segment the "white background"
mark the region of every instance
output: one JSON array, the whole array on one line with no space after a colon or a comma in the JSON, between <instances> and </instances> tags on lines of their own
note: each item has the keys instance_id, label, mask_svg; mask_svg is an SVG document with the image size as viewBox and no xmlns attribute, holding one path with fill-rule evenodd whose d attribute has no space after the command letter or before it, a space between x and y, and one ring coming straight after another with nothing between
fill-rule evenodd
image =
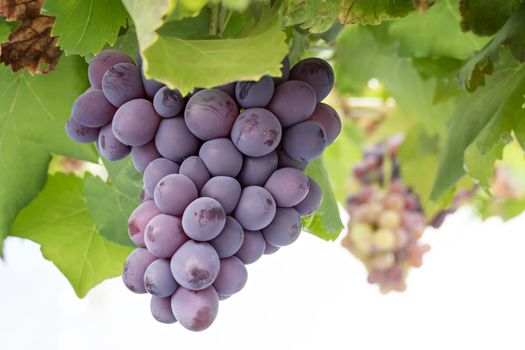
<instances>
[{"instance_id":1,"label":"white background","mask_svg":"<svg viewBox=\"0 0 525 350\"><path fill-rule=\"evenodd\" d=\"M324 242L306 233L294 244L249 266L249 282L241 293L221 303L218 318L209 330L199 333L188 332L179 325L165 325L155 322L149 314L149 301L146 295L135 295L125 289L118 278L102 283L81 300L77 299L67 281L53 265L42 258L37 244L12 238L5 243L6 260L0 263L0 350L37 349L41 350L190 349L357 349L361 350L374 349L440 349L525 349L525 216L504 224L496 218L483 223L464 210L448 219L439 231L427 230L424 240L432 245L421 269L412 271L408 281L408 290L401 294L380 295L376 287L367 284L365 271L360 263L336 243Z\"/></svg>"}]
</instances>

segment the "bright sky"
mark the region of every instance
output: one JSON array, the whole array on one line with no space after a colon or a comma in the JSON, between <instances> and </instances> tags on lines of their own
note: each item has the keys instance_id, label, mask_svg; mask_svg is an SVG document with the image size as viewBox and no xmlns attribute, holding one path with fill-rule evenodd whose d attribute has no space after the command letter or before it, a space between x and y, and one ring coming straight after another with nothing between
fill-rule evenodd
<instances>
[{"instance_id":1,"label":"bright sky","mask_svg":"<svg viewBox=\"0 0 525 350\"><path fill-rule=\"evenodd\" d=\"M408 290L402 294L381 295L375 287L367 284L364 267L336 243L329 243L305 234L293 245L250 265L248 284L240 293L221 303L218 318L209 330L199 333L188 332L179 325L165 325L155 322L150 315L148 297L128 292L119 279L108 280L90 292L84 300L78 300L66 280L54 266L42 258L38 246L30 242L11 238L6 241L6 261L0 264L0 349L5 350L26 350L205 349L251 350L286 349L359 349L441 350L446 349L525 349L524 317L525 313L525 253L525 215L504 224L496 218L482 224L466 210L450 217L439 231L427 230L425 240L432 245L421 269L413 271L408 282Z\"/></svg>"}]
</instances>

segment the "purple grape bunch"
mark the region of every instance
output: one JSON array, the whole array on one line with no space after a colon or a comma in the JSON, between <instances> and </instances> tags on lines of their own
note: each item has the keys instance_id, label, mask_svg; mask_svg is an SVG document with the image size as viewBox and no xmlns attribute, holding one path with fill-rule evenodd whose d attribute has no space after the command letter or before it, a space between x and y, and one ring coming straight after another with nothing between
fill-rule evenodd
<instances>
[{"instance_id":1,"label":"purple grape bunch","mask_svg":"<svg viewBox=\"0 0 525 350\"><path fill-rule=\"evenodd\" d=\"M189 330L200 331L210 327L217 315L219 302L240 291L247 282L247 265L294 242L301 232L301 217L314 213L322 203L321 187L303 172L309 161L319 157L341 132L341 121L336 111L322 101L333 87L334 77L332 69L326 61L315 57L303 60L290 69L288 58L283 59L280 77L263 76L259 81L237 81L209 89L198 89L187 96L158 82L144 78L139 57L137 66L127 55L114 50L100 52L90 63L88 71L91 87L76 100L66 127L67 134L76 142L96 142L101 156L113 162L129 155L137 171L143 174L143 201L130 215L128 226L129 236L137 247L126 260L122 276L125 286L133 292L151 294L151 315L161 323L173 323L177 321Z\"/></svg>"}]
</instances>

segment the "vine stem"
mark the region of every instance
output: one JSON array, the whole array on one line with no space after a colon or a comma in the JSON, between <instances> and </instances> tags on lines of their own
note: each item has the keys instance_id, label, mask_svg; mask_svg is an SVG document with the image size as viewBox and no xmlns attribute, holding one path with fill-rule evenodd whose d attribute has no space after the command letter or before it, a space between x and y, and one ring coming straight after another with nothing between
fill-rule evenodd
<instances>
[{"instance_id":1,"label":"vine stem","mask_svg":"<svg viewBox=\"0 0 525 350\"><path fill-rule=\"evenodd\" d=\"M218 32L218 24L220 8L221 7L220 3L215 3L211 8L211 13L209 27L209 35L212 36L216 36Z\"/></svg>"}]
</instances>

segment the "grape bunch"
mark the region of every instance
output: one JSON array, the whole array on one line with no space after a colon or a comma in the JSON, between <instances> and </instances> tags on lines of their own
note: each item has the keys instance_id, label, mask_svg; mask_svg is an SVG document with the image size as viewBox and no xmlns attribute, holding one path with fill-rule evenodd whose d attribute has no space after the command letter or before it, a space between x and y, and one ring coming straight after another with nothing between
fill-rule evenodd
<instances>
[{"instance_id":1,"label":"grape bunch","mask_svg":"<svg viewBox=\"0 0 525 350\"><path fill-rule=\"evenodd\" d=\"M347 199L347 210L350 216L348 227L348 233L342 241L342 245L363 262L369 272L368 279L369 283L378 284L383 294L392 291L404 291L406 287L405 280L410 267L421 267L423 254L429 250L430 246L420 243L420 239L427 224L418 197L403 184L400 177L400 171L396 156L397 148L402 139L393 138L365 152L363 161L354 167L354 177L361 187ZM390 175L387 179L385 174Z\"/></svg>"},{"instance_id":2,"label":"grape bunch","mask_svg":"<svg viewBox=\"0 0 525 350\"><path fill-rule=\"evenodd\" d=\"M180 322L188 330L200 331L209 327L217 316L219 301L241 291L247 280L247 265L255 262L264 254L271 254L297 240L301 230L301 217L312 214L320 206L322 195L319 185L303 172L310 161L320 156L326 147L335 140L341 129L341 120L333 108L321 102L329 94L334 82L333 70L328 63L318 58L307 58L291 68L287 58L282 61L281 77L263 76L259 81L239 81L208 89L198 89L186 96L157 82L145 78L140 68L127 56L117 51L103 51L90 62L88 71L91 87L75 101L66 129L72 139L81 142L96 141L100 154L108 160L122 159L130 153L133 164L143 176L143 201L131 214L128 224L128 234L137 247L128 257L123 270L123 282L133 293L151 293L151 311L155 319L164 323Z\"/></svg>"}]
</instances>

